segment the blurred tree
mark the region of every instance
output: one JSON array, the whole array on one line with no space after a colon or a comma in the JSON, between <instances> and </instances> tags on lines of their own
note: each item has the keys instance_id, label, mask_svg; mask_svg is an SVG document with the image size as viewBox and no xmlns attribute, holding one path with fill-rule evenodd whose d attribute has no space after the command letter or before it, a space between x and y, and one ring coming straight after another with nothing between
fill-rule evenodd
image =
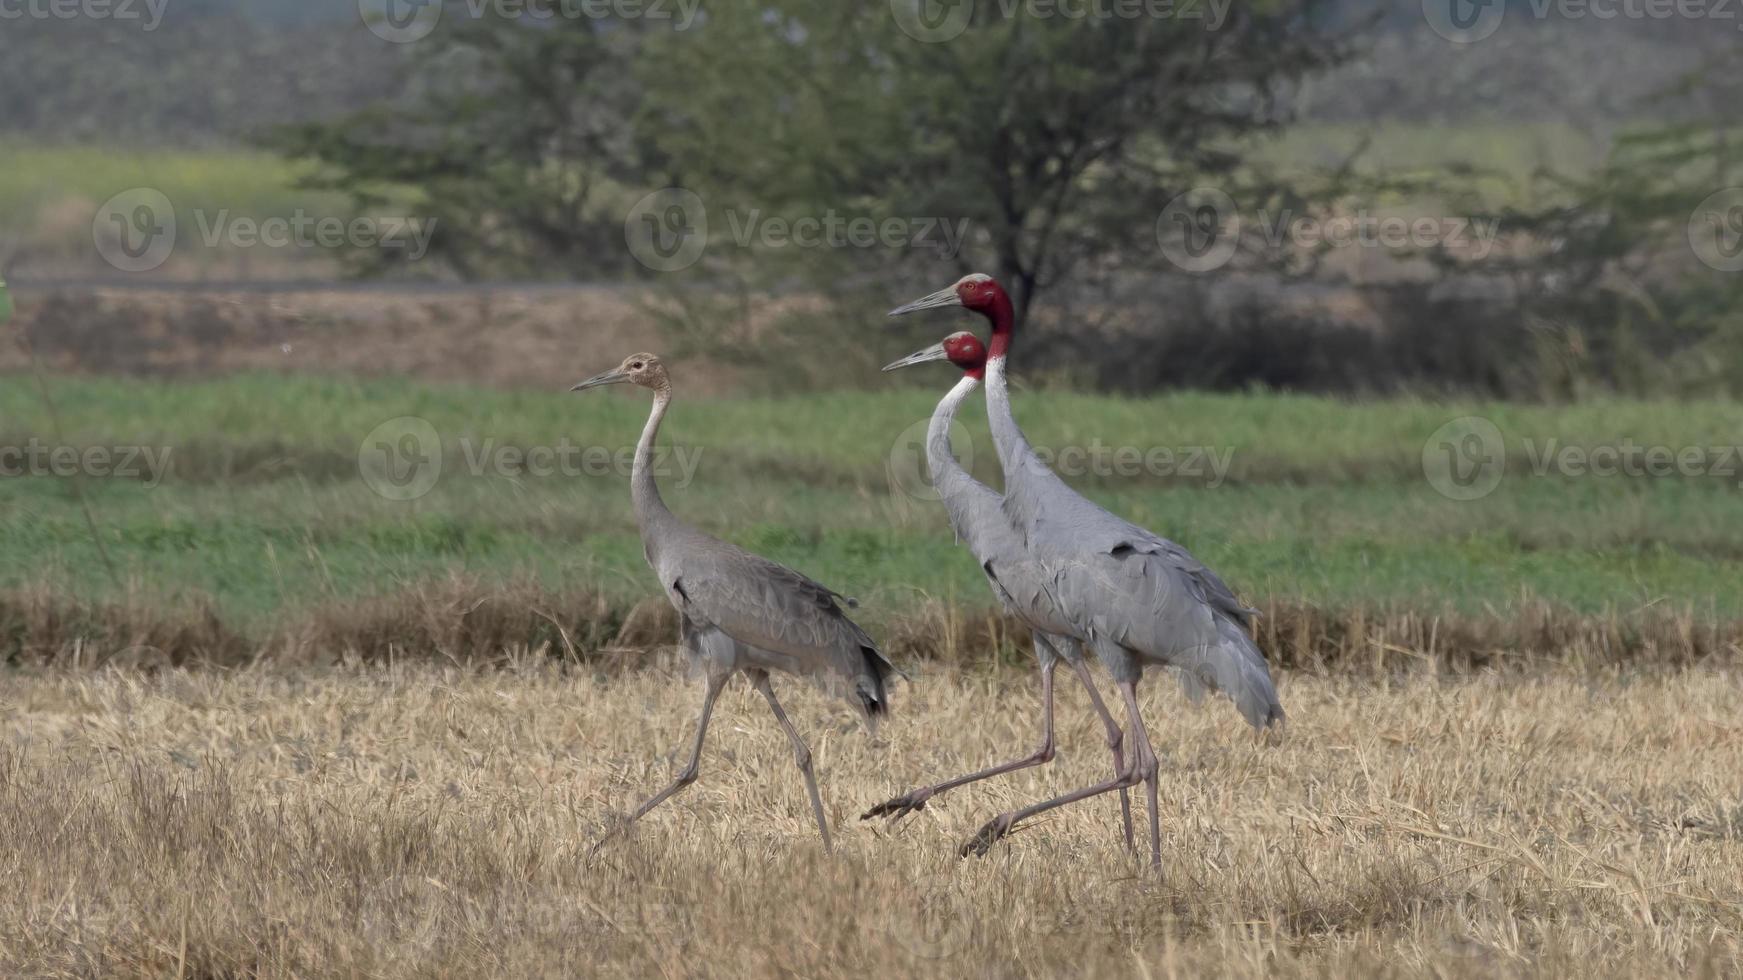
<instances>
[{"instance_id":1,"label":"blurred tree","mask_svg":"<svg viewBox=\"0 0 1743 980\"><path fill-rule=\"evenodd\" d=\"M1545 207L1509 210L1498 216L1516 244L1487 264L1512 278L1513 314L1537 348L1536 395L1556 400L1594 393L1681 394L1743 391L1743 149L1738 143L1743 87L1738 81L1743 55L1733 50L1696 69L1657 99L1685 104L1690 92L1699 92L1701 104L1723 106L1703 120L1638 127L1620 136L1602 163L1583 175L1543 172Z\"/></svg>"},{"instance_id":2,"label":"blurred tree","mask_svg":"<svg viewBox=\"0 0 1743 980\"><path fill-rule=\"evenodd\" d=\"M1158 216L1173 196L1208 182L1253 209L1285 191L1242 158L1243 139L1285 122L1281 89L1346 55L1345 39L1316 25L1317 0L1074 6L1029 2L944 5L917 3L840 4L831 0L721 0L693 20L450 17L420 46L413 69L423 81L415 98L329 124L298 127L278 145L328 165L321 185L351 191L364 206L378 206L385 187L413 187L438 221L437 253L466 275L504 270L588 275L630 269L622 228L636 189L682 186L707 203L711 236L756 245L765 219L906 221L906 249L812 250L799 265L834 276L889 259L888 251L947 257L958 269L985 268L1005 280L1023 316L1040 291L1099 259L1156 264ZM690 276L719 271L744 250L716 250Z\"/></svg>"},{"instance_id":3,"label":"blurred tree","mask_svg":"<svg viewBox=\"0 0 1743 980\"><path fill-rule=\"evenodd\" d=\"M282 127L267 142L281 151L322 165L304 186L349 193L359 213L408 208L433 228L430 256L467 278L598 275L630 266L623 244L621 211L608 196L640 181L640 155L631 116L641 97L634 70L639 38L633 25L587 19L527 19L501 14L496 5L482 5L482 16L471 16L465 3L450 3L436 30L409 47L403 95L334 120ZM358 249L353 256L367 273L410 259L405 250Z\"/></svg>"},{"instance_id":4,"label":"blurred tree","mask_svg":"<svg viewBox=\"0 0 1743 980\"><path fill-rule=\"evenodd\" d=\"M921 0L849 5L828 0L711 4L703 30L652 37L644 64L650 102L643 123L669 159L686 161L688 177L746 212L752 207L819 218L833 214L905 221L916 231L924 258L943 253L961 271L990 271L1006 284L1022 319L1041 291L1095 265L1096 272L1159 266L1158 223L1170 199L1197 186L1215 185L1248 212L1287 192L1245 158L1246 138L1284 123L1283 88L1346 55L1345 39L1318 25L1315 0L1278 0L1230 6L1189 2L1129 7L1022 2L942 4ZM944 228L970 231L960 250L944 239Z\"/></svg>"}]
</instances>

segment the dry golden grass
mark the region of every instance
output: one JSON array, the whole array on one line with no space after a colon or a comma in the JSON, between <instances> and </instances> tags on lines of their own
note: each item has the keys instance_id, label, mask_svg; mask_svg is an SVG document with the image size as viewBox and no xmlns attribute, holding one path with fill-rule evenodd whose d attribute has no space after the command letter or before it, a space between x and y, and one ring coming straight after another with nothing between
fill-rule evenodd
<instances>
[{"instance_id":1,"label":"dry golden grass","mask_svg":"<svg viewBox=\"0 0 1743 980\"><path fill-rule=\"evenodd\" d=\"M1024 671L940 668L897 690L896 714L872 743L841 708L788 681L780 688L814 751L838 853L822 854L787 744L759 699L740 681L721 701L698 783L588 861L587 842L675 770L699 695L673 665L604 674L528 656L503 669L473 671L422 664L350 669L25 671L10 673L0 691L0 974L107 976L837 976L1123 974L1146 976L1543 975L1734 976L1743 970L1743 744L1735 671L1718 667L1627 673L1553 667L1447 677L1284 674L1290 730L1271 746L1253 737L1223 701L1194 710L1161 678L1148 684L1147 710L1163 761L1164 871L1157 877L1118 846L1112 797L1064 810L1019 832L985 859L956 861L955 846L997 810L1103 776L1108 761L1080 690L1062 683L1060 760L952 793L893 830L856 820L859 811L918 782L1028 750L1035 736L1033 679Z\"/></svg>"}]
</instances>

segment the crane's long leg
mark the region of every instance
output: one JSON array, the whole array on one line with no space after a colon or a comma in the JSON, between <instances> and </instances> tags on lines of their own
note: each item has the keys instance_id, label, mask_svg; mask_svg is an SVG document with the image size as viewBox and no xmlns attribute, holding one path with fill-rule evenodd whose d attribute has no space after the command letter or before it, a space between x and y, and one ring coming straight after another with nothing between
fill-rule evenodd
<instances>
[{"instance_id":1,"label":"crane's long leg","mask_svg":"<svg viewBox=\"0 0 1743 980\"><path fill-rule=\"evenodd\" d=\"M1042 658L1040 665L1043 731L1042 742L1034 752L1016 760L994 766L907 793L875 806L861 816L862 820L884 815L894 820L924 808L930 798L947 790L998 775L1047 763L1055 756L1055 745L1053 703L1053 676L1058 658L1049 656ZM1037 634L1036 642L1038 653L1042 641Z\"/></svg>"},{"instance_id":2,"label":"crane's long leg","mask_svg":"<svg viewBox=\"0 0 1743 980\"><path fill-rule=\"evenodd\" d=\"M1111 780L1091 785L1027 807L1001 814L986 824L958 850L961 856L986 854L995 842L1006 835L1021 821L1050 810L1101 794L1133 786L1146 779L1153 779L1157 768L1157 761L1151 748L1137 709L1136 681L1120 681L1119 685L1130 716L1131 732L1135 740L1134 751L1126 770ZM1153 863L1159 863L1159 841L1153 828L1153 839L1157 839L1158 845L1153 851Z\"/></svg>"},{"instance_id":3,"label":"crane's long leg","mask_svg":"<svg viewBox=\"0 0 1743 980\"><path fill-rule=\"evenodd\" d=\"M826 852L832 852L832 841L813 770L810 750L788 718L774 692L766 671L757 670L750 674L752 684L764 695L777 719L785 731L793 747L796 763L804 778L811 805Z\"/></svg>"},{"instance_id":4,"label":"crane's long leg","mask_svg":"<svg viewBox=\"0 0 1743 980\"><path fill-rule=\"evenodd\" d=\"M699 762L707 729L716 699L730 676L728 672L711 672L707 678L707 685L697 725L691 754L688 761L669 785L646 801L627 819L601 836L591 847L589 853L594 853L614 835L627 830L630 825L670 797L695 781L699 772Z\"/></svg>"},{"instance_id":5,"label":"crane's long leg","mask_svg":"<svg viewBox=\"0 0 1743 980\"><path fill-rule=\"evenodd\" d=\"M1086 663L1081 656L1068 662L1088 693L1094 708L1106 727L1108 740L1112 753L1116 775L1125 771L1123 752L1123 733L1099 693ZM1133 824L1129 788L1122 787L1119 791L1124 839L1128 852L1135 850Z\"/></svg>"},{"instance_id":6,"label":"crane's long leg","mask_svg":"<svg viewBox=\"0 0 1743 980\"><path fill-rule=\"evenodd\" d=\"M1136 697L1136 684L1121 685L1121 689L1139 746L1138 751L1143 755L1149 820L1149 831L1153 868L1160 868L1159 812L1158 807L1159 767L1142 720Z\"/></svg>"}]
</instances>

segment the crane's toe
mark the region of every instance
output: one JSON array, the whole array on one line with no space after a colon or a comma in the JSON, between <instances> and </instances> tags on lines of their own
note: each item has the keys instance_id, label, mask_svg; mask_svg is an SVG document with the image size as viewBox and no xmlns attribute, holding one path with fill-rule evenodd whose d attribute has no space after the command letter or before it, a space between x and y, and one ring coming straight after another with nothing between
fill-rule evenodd
<instances>
[{"instance_id":1,"label":"crane's toe","mask_svg":"<svg viewBox=\"0 0 1743 980\"><path fill-rule=\"evenodd\" d=\"M983 826L979 831L959 848L959 857L966 857L972 854L977 857L986 855L997 841L1009 834L1015 822L1014 814L1004 813L996 817Z\"/></svg>"},{"instance_id":2,"label":"crane's toe","mask_svg":"<svg viewBox=\"0 0 1743 980\"><path fill-rule=\"evenodd\" d=\"M862 821L880 816L887 817L893 822L913 812L924 809L933 792L930 788L913 791L876 805L861 816Z\"/></svg>"}]
</instances>

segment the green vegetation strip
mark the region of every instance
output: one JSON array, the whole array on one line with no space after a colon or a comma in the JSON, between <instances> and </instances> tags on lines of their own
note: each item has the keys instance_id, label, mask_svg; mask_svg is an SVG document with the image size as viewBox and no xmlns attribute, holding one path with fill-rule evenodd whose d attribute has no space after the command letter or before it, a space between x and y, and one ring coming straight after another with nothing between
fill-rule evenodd
<instances>
[{"instance_id":1,"label":"green vegetation strip","mask_svg":"<svg viewBox=\"0 0 1743 980\"><path fill-rule=\"evenodd\" d=\"M364 382L264 375L194 383L60 377L53 382L81 476L55 476L51 428L30 387L15 378L0 386L0 441L11 473L34 452L31 474L0 478L0 590L51 585L68 598L97 601L115 597L79 511L71 480L82 480L106 543L130 589L208 602L232 622L259 628L336 600L384 595L449 577L591 590L625 603L656 593L641 556L619 460L635 442L648 405L633 393L582 396L386 381ZM1078 483L1111 508L1190 547L1252 600L1490 614L1541 601L1593 616L1669 606L1704 620L1743 618L1743 474L1726 473L1725 449L1743 437L1743 405L1609 401L1565 407L1344 401L1274 395L1184 395L1142 400L1020 391L1018 412L1038 446L1085 452ZM938 504L919 497L915 454L935 392L902 389L775 399L679 400L667 425L674 455L664 483L669 504L686 518L861 597L868 621L892 621L934 601L977 611L990 604L972 561L954 545ZM1505 471L1492 491L1474 500L1449 499L1424 475L1423 456L1446 452L1437 431L1452 418L1487 417L1502 435ZM1568 448L1700 449L1704 463L1694 472L1593 476L1564 461L1536 471ZM360 472L359 457L375 468L441 461L433 487L411 501L382 496ZM994 480L994 457L979 408L964 415L976 470ZM442 448L404 443L407 416L428 421ZM1181 472L1195 451L1227 468ZM1118 470L1124 449L1137 453L1137 472ZM133 476L95 472L117 468L133 452Z\"/></svg>"}]
</instances>

